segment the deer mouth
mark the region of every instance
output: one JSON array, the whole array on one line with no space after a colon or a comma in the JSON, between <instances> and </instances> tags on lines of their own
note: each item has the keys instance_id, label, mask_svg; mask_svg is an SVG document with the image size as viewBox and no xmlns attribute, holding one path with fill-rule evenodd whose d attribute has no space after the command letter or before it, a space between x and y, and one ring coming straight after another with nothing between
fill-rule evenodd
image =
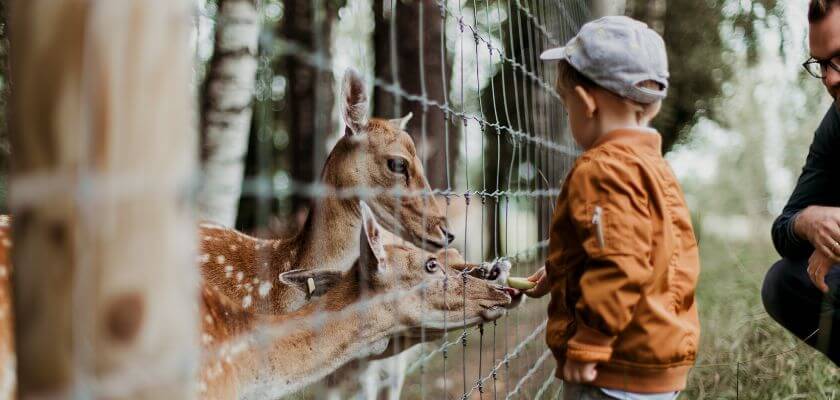
<instances>
[{"instance_id":1,"label":"deer mouth","mask_svg":"<svg viewBox=\"0 0 840 400\"><path fill-rule=\"evenodd\" d=\"M498 305L494 305L484 309L479 313L484 323L485 322L490 322L502 317L505 313L506 308Z\"/></svg>"}]
</instances>

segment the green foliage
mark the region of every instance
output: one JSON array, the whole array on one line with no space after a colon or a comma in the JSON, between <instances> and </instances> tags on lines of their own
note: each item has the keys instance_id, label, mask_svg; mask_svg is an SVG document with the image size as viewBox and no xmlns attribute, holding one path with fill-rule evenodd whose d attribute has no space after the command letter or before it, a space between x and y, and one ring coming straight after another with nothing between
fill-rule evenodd
<instances>
[{"instance_id":1,"label":"green foliage","mask_svg":"<svg viewBox=\"0 0 840 400\"><path fill-rule=\"evenodd\" d=\"M674 144L686 140L691 129L702 116L720 123L718 112L712 104L722 93L722 87L735 73L730 65L732 61L728 54L733 51L733 46L745 46L750 64L755 62L757 55L757 44L761 30L757 29L771 18L781 16L781 7L776 0L763 0L747 2L747 7L724 0L673 0L667 1L627 0L627 15L646 22L663 35L669 56L671 77L669 95L664 104L660 115L653 124L663 135L663 147L666 152L671 150ZM724 32L734 32L733 37L724 37Z\"/></svg>"}]
</instances>

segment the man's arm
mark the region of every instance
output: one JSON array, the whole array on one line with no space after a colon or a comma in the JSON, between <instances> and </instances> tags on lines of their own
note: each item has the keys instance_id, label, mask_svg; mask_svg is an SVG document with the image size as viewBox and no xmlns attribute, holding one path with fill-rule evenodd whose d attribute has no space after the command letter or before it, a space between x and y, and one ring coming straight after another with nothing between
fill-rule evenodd
<instances>
[{"instance_id":1,"label":"man's arm","mask_svg":"<svg viewBox=\"0 0 840 400\"><path fill-rule=\"evenodd\" d=\"M772 236L775 247L781 256L790 259L806 259L813 253L814 247L805 233L809 224L797 223L803 213L810 214L812 210L804 211L810 206L825 206L836 207L840 206L840 182L837 177L840 173L840 113L833 104L816 132L814 140L811 145L805 165L793 193L783 211L773 224Z\"/></svg>"}]
</instances>

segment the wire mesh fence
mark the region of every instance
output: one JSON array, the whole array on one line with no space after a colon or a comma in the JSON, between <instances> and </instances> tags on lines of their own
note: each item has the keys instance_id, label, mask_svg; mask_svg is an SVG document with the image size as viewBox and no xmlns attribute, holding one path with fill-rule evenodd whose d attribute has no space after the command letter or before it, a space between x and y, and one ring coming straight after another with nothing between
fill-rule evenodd
<instances>
[{"instance_id":1,"label":"wire mesh fence","mask_svg":"<svg viewBox=\"0 0 840 400\"><path fill-rule=\"evenodd\" d=\"M511 259L513 275L528 276L539 267L545 256L551 211L565 175L578 152L570 138L559 95L554 88L554 71L538 62L541 50L565 42L589 17L588 6L581 1L356 1L352 0L337 9L327 2L313 1L308 12L316 19L335 14L338 22L333 27L314 26L303 35L292 34L281 26L290 23L286 4L266 1L258 5L264 25L259 47L254 124L249 152L257 155L243 185L243 198L252 198L254 210L240 210L239 227L267 228L272 215L284 215L287 224L323 198L370 199L380 196L405 197L434 197L446 204L446 216L456 240L453 244L469 261ZM309 396L363 397L383 391L406 398L552 398L559 390L543 343L546 301L527 301L498 320L475 327L453 329L436 341L397 351L402 354L381 361L363 362L359 368L305 392ZM294 96L291 68L306 68L311 76L335 76L338 82L346 66L359 70L370 86L372 117L390 119L414 113L406 129L414 140L431 186L419 191L364 185L336 189L315 174L301 175L287 163L302 159L311 164L307 171L321 171L332 145L344 134L338 118L341 100L313 102L321 107L307 113L309 132L288 131L299 126L281 114L299 99ZM294 157L283 150L298 139L313 144L304 157ZM223 25L212 3L201 8L201 18ZM315 326L330 318L329 312L313 316ZM271 335L283 335L283 327L268 328ZM324 88L339 93L340 86ZM299 215L295 203L304 203Z\"/></svg>"},{"instance_id":2,"label":"wire mesh fence","mask_svg":"<svg viewBox=\"0 0 840 400\"><path fill-rule=\"evenodd\" d=\"M242 116L251 128L235 143L223 134L203 142L204 150L233 150L222 163L241 161L240 182L223 188L238 203L236 229L263 238L246 242L234 233L222 240L206 232L225 230L206 224L198 262L216 266L220 280L205 279L205 288L218 284L231 291L235 309L273 311L264 302L291 282L276 277L292 269L351 268L359 255L356 247L340 257L326 236L357 235L359 224L324 213L328 204L370 203L379 222L392 233L388 241L407 247L428 245L429 237L411 237L440 218L431 204L441 204L447 229L456 239L442 247L456 249L469 261L493 265L509 260L512 276L529 276L545 260L552 207L578 151L571 139L560 96L554 88L555 70L539 62L539 51L565 42L593 15L583 0L457 0L239 1L199 1L194 19L184 22L194 27L196 89L217 79L244 103L202 104L217 111ZM551 354L544 345L546 300L526 300L500 317L477 321L465 309L443 312L443 326L431 327L432 315L413 322L411 334L387 338L387 357L368 354L358 360L343 360L325 376L303 376L313 382L293 395L304 398L370 398L384 392L399 398L508 399L557 398L563 390ZM224 344L213 343L214 336L202 336L205 363L227 362L240 352L284 352L277 340L292 340L303 330L318 335L374 308L385 314L410 303L420 309L436 300L428 296L439 282L443 304L468 303L468 269L414 285L365 294L337 309L326 307L263 324ZM103 174L87 170L79 174L34 173L14 180L9 202L12 208L37 205L69 192L89 217L102 203L156 190L180 193L182 182L153 180L142 174ZM361 104L387 130L397 126L408 133L422 167L417 169L429 185L390 185L359 166L368 161L385 165L393 174L407 174L388 151L368 152L357 164L336 162L354 135L373 135L370 131L348 132L347 109ZM794 345L783 349L758 349L754 358L702 353L693 375L726 382L726 392L705 393L704 382L693 381L685 395L751 397L741 392L741 385L753 372L768 369L805 346ZM82 370L74 387L54 397L119 395L190 370L182 358L173 356L160 365L135 367L124 373L102 376ZM222 255L205 250L215 240L230 250L252 245L255 255L246 274ZM233 80L231 70L212 65L218 55L234 58L232 65L253 63L254 82ZM254 41L227 48L217 46L233 41L224 28L256 25ZM77 281L74 309L84 316L86 280ZM289 314L310 301L315 290L305 281L306 301L291 300L281 314ZM341 80L349 66L361 72L362 89ZM191 183L199 187L219 172L207 166L210 156L204 158L203 178ZM203 119L202 134L208 136L205 125L229 126L231 120ZM93 354L98 351L80 335L77 344ZM83 252L78 258L82 268L93 265ZM419 228L404 224L414 212ZM236 7L250 3L254 13ZM348 89L359 103L348 103ZM342 180L369 174L365 179Z\"/></svg>"}]
</instances>

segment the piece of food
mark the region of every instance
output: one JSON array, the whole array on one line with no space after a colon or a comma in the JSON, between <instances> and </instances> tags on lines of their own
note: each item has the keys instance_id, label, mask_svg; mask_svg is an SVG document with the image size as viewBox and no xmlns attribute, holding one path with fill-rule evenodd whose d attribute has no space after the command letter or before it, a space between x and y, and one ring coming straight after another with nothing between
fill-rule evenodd
<instances>
[{"instance_id":1,"label":"piece of food","mask_svg":"<svg viewBox=\"0 0 840 400\"><path fill-rule=\"evenodd\" d=\"M516 277L508 277L507 282L508 286L516 289L523 290L529 290L535 287L536 283L531 281L526 278Z\"/></svg>"}]
</instances>

